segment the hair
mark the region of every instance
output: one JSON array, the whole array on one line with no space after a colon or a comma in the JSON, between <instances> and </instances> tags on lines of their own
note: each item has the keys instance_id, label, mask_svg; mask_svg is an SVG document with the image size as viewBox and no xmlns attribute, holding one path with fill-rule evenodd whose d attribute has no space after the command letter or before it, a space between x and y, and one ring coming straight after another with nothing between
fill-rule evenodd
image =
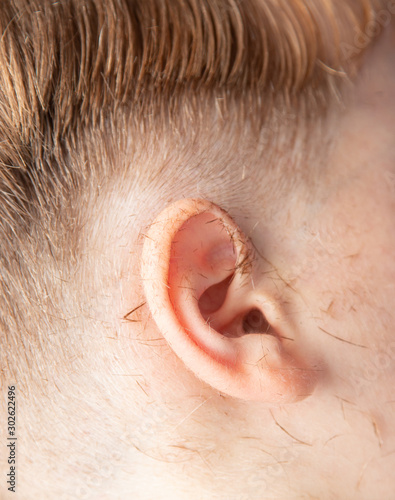
<instances>
[{"instance_id":1,"label":"hair","mask_svg":"<svg viewBox=\"0 0 395 500\"><path fill-rule=\"evenodd\" d=\"M83 219L81 209L98 179L113 178L120 167L117 158L130 147L141 150L152 138L204 128L202 115L212 117L213 124L220 114L225 128L226 117L233 116L233 123L251 122L253 130L261 131L275 110L300 108L306 120L323 112L336 100L345 81L356 72L361 56L359 49L345 55L343 42L353 43L353 37L364 34L366 26L376 20L384 2L372 0L350 1L338 0L306 1L267 0L3 0L0 4L0 226L1 233L0 268L0 364L4 379L26 379L24 372L48 339L44 334L60 309L55 304L67 299L61 289L62 269L75 263ZM131 182L136 173L130 165L127 174ZM138 173L149 178L150 172Z\"/></svg>"}]
</instances>

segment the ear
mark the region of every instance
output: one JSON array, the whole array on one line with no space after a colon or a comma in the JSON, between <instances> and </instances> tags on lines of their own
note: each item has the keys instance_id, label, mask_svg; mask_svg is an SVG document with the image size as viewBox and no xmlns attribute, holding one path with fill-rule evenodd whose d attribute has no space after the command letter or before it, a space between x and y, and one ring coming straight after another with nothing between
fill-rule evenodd
<instances>
[{"instance_id":1,"label":"ear","mask_svg":"<svg viewBox=\"0 0 395 500\"><path fill-rule=\"evenodd\" d=\"M158 328L174 351L195 375L218 390L233 397L270 403L283 403L297 401L311 394L316 382L316 372L303 364L301 360L284 345L285 339L270 325L274 310L264 291L255 289L251 278L254 265L252 248L240 229L228 214L217 206L205 200L188 199L179 201L166 208L150 226L143 247L141 271L147 303Z\"/></svg>"}]
</instances>

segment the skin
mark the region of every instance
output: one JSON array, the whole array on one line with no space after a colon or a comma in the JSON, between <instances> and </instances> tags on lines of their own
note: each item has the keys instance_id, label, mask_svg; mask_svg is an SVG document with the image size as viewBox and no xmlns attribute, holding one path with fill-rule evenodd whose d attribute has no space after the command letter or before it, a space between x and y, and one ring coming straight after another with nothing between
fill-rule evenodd
<instances>
[{"instance_id":1,"label":"skin","mask_svg":"<svg viewBox=\"0 0 395 500\"><path fill-rule=\"evenodd\" d=\"M202 382L167 343L165 334L144 305L125 316L125 312L150 300L145 293L140 272L141 241L134 228L119 238L110 233L97 261L109 275L108 288L100 295L85 296L96 323L89 336L78 336L85 356L60 372L48 370L45 402L32 418L28 397L19 398L20 445L19 452L19 498L128 498L168 500L212 498L224 500L273 499L391 498L395 487L393 472L395 464L395 398L392 392L395 380L395 229L394 225L395 193L395 77L394 34L390 30L367 56L363 70L343 112L330 117L334 137L330 155L326 156L320 182L280 201L269 217L258 163L250 172L236 208L233 202L233 221L250 239L256 249L251 277L256 293L262 293L277 305L276 323L303 355L303 361L320 369L312 394L300 401L283 404L234 398L213 389L214 379ZM145 211L158 213L168 205L167 199L155 198L155 204ZM175 198L198 194L194 185ZM132 202L124 201L125 215L135 212ZM56 465L47 458L55 452L63 457ZM72 433L64 411L75 417ZM130 241L136 242L137 253L130 253ZM234 183L238 182L240 171L234 172ZM97 249L94 242L87 260ZM86 325L74 324L77 332ZM144 224L139 224L137 233L144 230Z\"/></svg>"}]
</instances>

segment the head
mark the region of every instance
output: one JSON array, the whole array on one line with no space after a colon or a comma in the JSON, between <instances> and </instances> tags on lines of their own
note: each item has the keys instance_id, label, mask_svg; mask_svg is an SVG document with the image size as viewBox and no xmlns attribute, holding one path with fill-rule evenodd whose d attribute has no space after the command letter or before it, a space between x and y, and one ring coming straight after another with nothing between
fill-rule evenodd
<instances>
[{"instance_id":1,"label":"head","mask_svg":"<svg viewBox=\"0 0 395 500\"><path fill-rule=\"evenodd\" d=\"M9 385L15 385L18 399L18 492L22 498L226 498L357 498L388 497L394 489L392 474L395 459L394 398L395 337L394 260L395 151L392 133L395 124L394 3L377 0L310 2L260 0L234 1L92 0L63 2L12 0L1 3L0 79L1 287L0 382L5 395ZM7 456L0 466L8 472Z\"/></svg>"}]
</instances>

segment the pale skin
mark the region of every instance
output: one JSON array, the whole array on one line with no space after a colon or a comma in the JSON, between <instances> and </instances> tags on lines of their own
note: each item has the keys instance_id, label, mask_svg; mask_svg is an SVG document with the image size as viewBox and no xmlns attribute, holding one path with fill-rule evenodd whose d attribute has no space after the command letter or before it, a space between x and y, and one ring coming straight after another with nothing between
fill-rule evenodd
<instances>
[{"instance_id":1,"label":"pale skin","mask_svg":"<svg viewBox=\"0 0 395 500\"><path fill-rule=\"evenodd\" d=\"M73 439L60 439L57 420L51 412L48 438L59 447L67 445L71 456L78 457L87 446L100 451L92 461L92 471L75 476L89 478L71 487L49 467L45 474L59 482L64 498L215 499L254 499L351 498L360 499L391 498L395 489L393 474L395 463L395 397L393 393L395 378L395 221L395 93L395 38L390 31L369 56L345 112L334 116L335 138L322 180L307 204L307 191L281 201L282 208L269 218L256 173L249 171L251 195L226 214L218 201L200 198L192 185L186 196L173 196L171 204L159 197L146 224L138 228L137 252L131 258L124 239L102 253L117 263L117 274L108 281L122 289L108 322L118 330L119 340L114 342L107 330L90 344L95 347L86 353L86 363L90 363L102 386L92 386L89 376L78 371L74 380L91 387L92 394L111 393L112 403L101 402L101 411L92 409L88 417L91 435L79 435L80 448ZM223 281L249 255L248 265L239 267L222 306L207 314L214 297L198 303L207 286ZM246 312L259 309L271 326L252 331L242 331ZM40 477L39 469L21 459L21 475ZM103 433L102 419L110 405L113 417ZM37 479L34 498L46 498ZM134 352L128 344L134 338L143 339ZM142 373L138 388L132 373ZM60 470L70 475L73 468L60 465ZM30 498L21 482L21 498ZM21 421L28 418L21 401ZM195 226L186 239L188 224ZM70 398L74 391L61 387ZM44 457L46 449L33 452ZM106 462L111 472L103 473ZM100 477L100 484L90 479Z\"/></svg>"}]
</instances>

